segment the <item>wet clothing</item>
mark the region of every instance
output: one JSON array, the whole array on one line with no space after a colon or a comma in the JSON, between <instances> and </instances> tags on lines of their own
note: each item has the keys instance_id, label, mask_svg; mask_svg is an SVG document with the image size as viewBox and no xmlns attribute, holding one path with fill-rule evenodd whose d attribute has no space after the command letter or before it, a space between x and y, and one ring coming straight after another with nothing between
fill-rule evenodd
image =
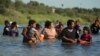
<instances>
[{"instance_id":1,"label":"wet clothing","mask_svg":"<svg viewBox=\"0 0 100 56\"><path fill-rule=\"evenodd\" d=\"M92 38L90 34L85 35L84 33L81 37L81 40L85 41L90 42Z\"/></svg>"},{"instance_id":2,"label":"wet clothing","mask_svg":"<svg viewBox=\"0 0 100 56\"><path fill-rule=\"evenodd\" d=\"M9 29L10 31L9 27L10 28L9 26L5 26L3 30L3 35L9 35Z\"/></svg>"},{"instance_id":3,"label":"wet clothing","mask_svg":"<svg viewBox=\"0 0 100 56\"><path fill-rule=\"evenodd\" d=\"M79 38L79 36L76 29L72 29L72 31L70 32L68 27L64 28L62 32L60 38L61 36L62 42L65 42L70 43L70 41L68 41L65 39L63 38L65 37L71 39L73 39L74 40Z\"/></svg>"},{"instance_id":4,"label":"wet clothing","mask_svg":"<svg viewBox=\"0 0 100 56\"><path fill-rule=\"evenodd\" d=\"M77 31L80 31L80 25L76 25L75 28Z\"/></svg>"},{"instance_id":5,"label":"wet clothing","mask_svg":"<svg viewBox=\"0 0 100 56\"><path fill-rule=\"evenodd\" d=\"M63 25L58 25L54 28L56 28L57 34L60 34L63 28Z\"/></svg>"},{"instance_id":6,"label":"wet clothing","mask_svg":"<svg viewBox=\"0 0 100 56\"><path fill-rule=\"evenodd\" d=\"M81 29L80 30L80 25L76 25L74 28L76 29L78 34L80 33Z\"/></svg>"},{"instance_id":7,"label":"wet clothing","mask_svg":"<svg viewBox=\"0 0 100 56\"><path fill-rule=\"evenodd\" d=\"M24 36L23 39L23 43L28 43L31 39L28 38Z\"/></svg>"},{"instance_id":8,"label":"wet clothing","mask_svg":"<svg viewBox=\"0 0 100 56\"><path fill-rule=\"evenodd\" d=\"M35 28L31 28L30 30L29 28L29 32L28 35L29 33L29 38L33 38L35 35L36 29Z\"/></svg>"},{"instance_id":9,"label":"wet clothing","mask_svg":"<svg viewBox=\"0 0 100 56\"><path fill-rule=\"evenodd\" d=\"M43 29L42 34L44 34L44 38L47 39L51 39L55 38L57 34L55 28L50 29L46 28L44 28L44 31Z\"/></svg>"},{"instance_id":10,"label":"wet clothing","mask_svg":"<svg viewBox=\"0 0 100 56\"><path fill-rule=\"evenodd\" d=\"M10 33L9 31L10 34L8 35L12 36L16 36L17 37L19 35L18 30L18 28L14 29L10 29Z\"/></svg>"},{"instance_id":11,"label":"wet clothing","mask_svg":"<svg viewBox=\"0 0 100 56\"><path fill-rule=\"evenodd\" d=\"M90 27L92 33L94 34L98 34L100 29L100 26L95 26L95 24L92 24Z\"/></svg>"},{"instance_id":12,"label":"wet clothing","mask_svg":"<svg viewBox=\"0 0 100 56\"><path fill-rule=\"evenodd\" d=\"M36 35L34 34L35 32L33 31L37 31L33 28L26 27L25 29L24 27L22 34L23 36L23 42L26 43L30 40L32 39L30 38L32 38ZM24 31L26 31L26 37L23 33Z\"/></svg>"},{"instance_id":13,"label":"wet clothing","mask_svg":"<svg viewBox=\"0 0 100 56\"><path fill-rule=\"evenodd\" d=\"M78 25L76 25L75 28L76 30L80 30L80 26Z\"/></svg>"},{"instance_id":14,"label":"wet clothing","mask_svg":"<svg viewBox=\"0 0 100 56\"><path fill-rule=\"evenodd\" d=\"M25 28L24 28L22 32L23 38L23 43L26 43L30 40L27 35L29 31L27 30L30 28L27 27ZM26 32L24 35L25 30Z\"/></svg>"}]
</instances>

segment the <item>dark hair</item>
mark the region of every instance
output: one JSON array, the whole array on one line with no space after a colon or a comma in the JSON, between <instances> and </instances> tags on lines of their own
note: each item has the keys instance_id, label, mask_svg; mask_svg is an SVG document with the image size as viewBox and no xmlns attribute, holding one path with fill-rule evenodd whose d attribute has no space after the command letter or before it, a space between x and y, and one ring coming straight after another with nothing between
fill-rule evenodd
<instances>
[{"instance_id":1,"label":"dark hair","mask_svg":"<svg viewBox=\"0 0 100 56\"><path fill-rule=\"evenodd\" d=\"M29 20L28 25L31 26L29 25L33 24L37 22L34 20Z\"/></svg>"},{"instance_id":2,"label":"dark hair","mask_svg":"<svg viewBox=\"0 0 100 56\"><path fill-rule=\"evenodd\" d=\"M84 26L83 29L84 30L88 31L88 33L91 33L90 29L88 28L90 27Z\"/></svg>"},{"instance_id":3,"label":"dark hair","mask_svg":"<svg viewBox=\"0 0 100 56\"><path fill-rule=\"evenodd\" d=\"M10 24L8 20L6 20L4 21L5 25Z\"/></svg>"},{"instance_id":4,"label":"dark hair","mask_svg":"<svg viewBox=\"0 0 100 56\"><path fill-rule=\"evenodd\" d=\"M17 22L14 21L14 23L13 21L11 25L17 25Z\"/></svg>"},{"instance_id":5,"label":"dark hair","mask_svg":"<svg viewBox=\"0 0 100 56\"><path fill-rule=\"evenodd\" d=\"M45 28L49 28L49 25L50 27L52 22L51 21L46 21L45 24Z\"/></svg>"},{"instance_id":6,"label":"dark hair","mask_svg":"<svg viewBox=\"0 0 100 56\"><path fill-rule=\"evenodd\" d=\"M78 20L76 20L75 23L76 24L80 21Z\"/></svg>"},{"instance_id":7,"label":"dark hair","mask_svg":"<svg viewBox=\"0 0 100 56\"><path fill-rule=\"evenodd\" d=\"M99 22L98 18L97 20L96 18L95 22Z\"/></svg>"},{"instance_id":8,"label":"dark hair","mask_svg":"<svg viewBox=\"0 0 100 56\"><path fill-rule=\"evenodd\" d=\"M67 26L72 25L72 22L74 22L74 20L68 20L67 22Z\"/></svg>"},{"instance_id":9,"label":"dark hair","mask_svg":"<svg viewBox=\"0 0 100 56\"><path fill-rule=\"evenodd\" d=\"M99 19L99 17L96 17L96 19Z\"/></svg>"},{"instance_id":10,"label":"dark hair","mask_svg":"<svg viewBox=\"0 0 100 56\"><path fill-rule=\"evenodd\" d=\"M59 26L63 26L62 22L59 22Z\"/></svg>"},{"instance_id":11,"label":"dark hair","mask_svg":"<svg viewBox=\"0 0 100 56\"><path fill-rule=\"evenodd\" d=\"M17 22L15 20L13 23L12 21L11 28L17 27Z\"/></svg>"},{"instance_id":12,"label":"dark hair","mask_svg":"<svg viewBox=\"0 0 100 56\"><path fill-rule=\"evenodd\" d=\"M37 23L36 25L36 29L38 29L42 28L40 24Z\"/></svg>"}]
</instances>

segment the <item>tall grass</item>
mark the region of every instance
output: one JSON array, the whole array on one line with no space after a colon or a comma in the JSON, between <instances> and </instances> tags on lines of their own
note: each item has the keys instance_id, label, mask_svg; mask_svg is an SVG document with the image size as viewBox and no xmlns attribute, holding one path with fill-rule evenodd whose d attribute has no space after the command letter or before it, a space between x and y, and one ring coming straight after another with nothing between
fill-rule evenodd
<instances>
[{"instance_id":1,"label":"tall grass","mask_svg":"<svg viewBox=\"0 0 100 56\"><path fill-rule=\"evenodd\" d=\"M27 24L27 23L29 19L26 17L30 17L30 18L35 20L39 23L44 22L47 20L49 20L55 23L58 19L60 21L64 24L66 24L66 23L68 19L72 19L77 20L78 19L79 20L81 24L85 24L86 22L87 21L80 19L82 18L72 18L65 16L64 16L57 14L51 13L53 14L24 14L26 13L23 14L17 11L16 13L11 12L15 15L7 15L9 16L0 15L0 24L4 24L4 21L7 20L11 21L15 21L19 24Z\"/></svg>"}]
</instances>

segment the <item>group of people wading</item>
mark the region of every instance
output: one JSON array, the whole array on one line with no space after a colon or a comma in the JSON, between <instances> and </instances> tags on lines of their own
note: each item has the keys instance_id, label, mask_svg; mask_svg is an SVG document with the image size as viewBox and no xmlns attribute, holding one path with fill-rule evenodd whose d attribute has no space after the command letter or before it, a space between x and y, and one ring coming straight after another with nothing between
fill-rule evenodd
<instances>
[{"instance_id":1,"label":"group of people wading","mask_svg":"<svg viewBox=\"0 0 100 56\"><path fill-rule=\"evenodd\" d=\"M67 27L63 27L65 26L61 23L63 22L57 21L57 23L54 27L54 23L48 20L46 21L45 22L44 28L34 20L29 20L28 25L24 28L22 32L23 38L23 43L27 43L36 45L37 44L37 40L41 41L42 43L44 40L48 40L48 42L51 42L55 40L56 39L58 39L62 41L62 43L67 44L73 44L78 43L83 45L90 44L92 41L92 33L94 34L98 34L100 29L100 18L97 18L94 23L89 26L91 27L85 26L84 25L83 29L81 29L78 21L72 20L68 20L67 23ZM8 22L6 19L5 24L3 35L13 36L17 36L19 35L18 33L18 29L17 24L16 22L12 22L10 25L9 20ZM81 31L82 33L80 36Z\"/></svg>"},{"instance_id":2,"label":"group of people wading","mask_svg":"<svg viewBox=\"0 0 100 56\"><path fill-rule=\"evenodd\" d=\"M16 36L17 37L19 35L18 30L17 23L15 21L11 23L7 20L5 20L5 26L3 30L3 35L10 36Z\"/></svg>"}]
</instances>

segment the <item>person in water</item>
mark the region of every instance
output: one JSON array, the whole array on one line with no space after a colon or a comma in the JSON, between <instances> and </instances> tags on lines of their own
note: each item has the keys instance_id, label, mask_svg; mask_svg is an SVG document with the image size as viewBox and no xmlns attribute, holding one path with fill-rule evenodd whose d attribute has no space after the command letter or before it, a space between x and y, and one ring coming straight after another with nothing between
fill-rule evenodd
<instances>
[{"instance_id":1,"label":"person in water","mask_svg":"<svg viewBox=\"0 0 100 56\"><path fill-rule=\"evenodd\" d=\"M92 33L94 34L98 34L100 29L100 22L97 20L95 20L95 21L90 27Z\"/></svg>"},{"instance_id":2,"label":"person in water","mask_svg":"<svg viewBox=\"0 0 100 56\"><path fill-rule=\"evenodd\" d=\"M50 21L46 21L45 23L45 27L42 32L42 34L43 34L45 39L47 39L49 43L53 42L57 35L57 33L55 29L54 24Z\"/></svg>"},{"instance_id":3,"label":"person in water","mask_svg":"<svg viewBox=\"0 0 100 56\"><path fill-rule=\"evenodd\" d=\"M9 31L10 35L11 36L18 37L18 33L19 35L18 30L17 23L16 22L12 22L11 26L10 27L10 33Z\"/></svg>"},{"instance_id":4,"label":"person in water","mask_svg":"<svg viewBox=\"0 0 100 56\"><path fill-rule=\"evenodd\" d=\"M3 35L9 35L10 28L10 24L8 20L5 20L5 26L3 30Z\"/></svg>"},{"instance_id":5,"label":"person in water","mask_svg":"<svg viewBox=\"0 0 100 56\"><path fill-rule=\"evenodd\" d=\"M61 35L62 43L69 44L73 44L78 42L79 36L76 29L74 28L75 26L75 22L72 20L68 20L67 23L67 27L65 27L62 31L60 35Z\"/></svg>"},{"instance_id":6,"label":"person in water","mask_svg":"<svg viewBox=\"0 0 100 56\"><path fill-rule=\"evenodd\" d=\"M81 31L79 21L77 21L79 20L75 21L75 28L77 31L77 33L80 33Z\"/></svg>"},{"instance_id":7,"label":"person in water","mask_svg":"<svg viewBox=\"0 0 100 56\"><path fill-rule=\"evenodd\" d=\"M62 22L58 21L55 28L56 28L57 34L59 35L63 29L63 25Z\"/></svg>"},{"instance_id":8,"label":"person in water","mask_svg":"<svg viewBox=\"0 0 100 56\"><path fill-rule=\"evenodd\" d=\"M28 26L23 29L22 35L24 36L23 39L23 43L28 43L33 44L31 43L36 44L37 44L37 40L38 34L36 28L35 30L36 26L36 21L34 20L29 20Z\"/></svg>"},{"instance_id":9,"label":"person in water","mask_svg":"<svg viewBox=\"0 0 100 56\"><path fill-rule=\"evenodd\" d=\"M42 33L42 29L41 25L37 23L36 25L36 29L39 35L39 39L42 43L44 40L44 35Z\"/></svg>"},{"instance_id":10,"label":"person in water","mask_svg":"<svg viewBox=\"0 0 100 56\"><path fill-rule=\"evenodd\" d=\"M37 30L40 35L42 31L42 26L41 25L37 23L36 26L36 30Z\"/></svg>"},{"instance_id":11,"label":"person in water","mask_svg":"<svg viewBox=\"0 0 100 56\"><path fill-rule=\"evenodd\" d=\"M80 40L80 44L84 45L87 44L91 43L92 41L92 37L90 33L90 29L89 28L85 26L83 29L83 34L81 36Z\"/></svg>"},{"instance_id":12,"label":"person in water","mask_svg":"<svg viewBox=\"0 0 100 56\"><path fill-rule=\"evenodd\" d=\"M97 16L96 20L99 21L99 26L100 24L100 18L98 17Z\"/></svg>"}]
</instances>

